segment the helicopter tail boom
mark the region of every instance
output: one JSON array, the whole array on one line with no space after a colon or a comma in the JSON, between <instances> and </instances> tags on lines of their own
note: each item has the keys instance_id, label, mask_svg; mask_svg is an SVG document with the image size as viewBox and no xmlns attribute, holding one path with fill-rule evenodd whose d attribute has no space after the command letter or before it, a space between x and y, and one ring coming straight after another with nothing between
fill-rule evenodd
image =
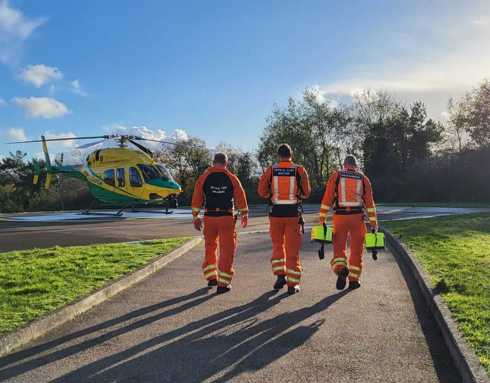
<instances>
[{"instance_id":1,"label":"helicopter tail boom","mask_svg":"<svg viewBox=\"0 0 490 383\"><path fill-rule=\"evenodd\" d=\"M41 136L41 137L43 153L44 153L45 161L47 169L50 170L51 166L51 163L47 145L46 139L44 135Z\"/></svg>"}]
</instances>

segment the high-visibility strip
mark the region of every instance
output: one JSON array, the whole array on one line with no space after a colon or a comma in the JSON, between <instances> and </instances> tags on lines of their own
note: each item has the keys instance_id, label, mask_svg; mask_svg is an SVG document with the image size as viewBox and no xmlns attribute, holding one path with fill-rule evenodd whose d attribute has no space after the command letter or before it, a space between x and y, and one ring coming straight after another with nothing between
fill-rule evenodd
<instances>
[{"instance_id":1,"label":"high-visibility strip","mask_svg":"<svg viewBox=\"0 0 490 383\"><path fill-rule=\"evenodd\" d=\"M295 191L296 185L296 177L291 177L290 175L290 182L289 199L292 200L296 200L296 189Z\"/></svg>"},{"instance_id":2,"label":"high-visibility strip","mask_svg":"<svg viewBox=\"0 0 490 383\"><path fill-rule=\"evenodd\" d=\"M327 212L330 208L330 206L323 204L321 204L320 209L321 210L327 210Z\"/></svg>"},{"instance_id":3,"label":"high-visibility strip","mask_svg":"<svg viewBox=\"0 0 490 383\"><path fill-rule=\"evenodd\" d=\"M245 209L238 209L241 214L244 215L247 213L248 213L249 209L247 208L243 208Z\"/></svg>"},{"instance_id":4,"label":"high-visibility strip","mask_svg":"<svg viewBox=\"0 0 490 383\"><path fill-rule=\"evenodd\" d=\"M279 266L277 267L273 267L272 270L275 271L281 271L285 272L285 267L283 266Z\"/></svg>"},{"instance_id":5,"label":"high-visibility strip","mask_svg":"<svg viewBox=\"0 0 490 383\"><path fill-rule=\"evenodd\" d=\"M290 269L288 269L286 270L287 274L291 274L299 276L301 276L301 272L299 271L294 270Z\"/></svg>"},{"instance_id":6,"label":"high-visibility strip","mask_svg":"<svg viewBox=\"0 0 490 383\"><path fill-rule=\"evenodd\" d=\"M353 202L341 201L343 202L339 202L339 206L342 207L361 207L362 205L362 203L360 202Z\"/></svg>"},{"instance_id":7,"label":"high-visibility strip","mask_svg":"<svg viewBox=\"0 0 490 383\"><path fill-rule=\"evenodd\" d=\"M226 286L230 284L231 282L231 280L227 280L220 277L218 280L218 282L220 285L224 285Z\"/></svg>"},{"instance_id":8,"label":"high-visibility strip","mask_svg":"<svg viewBox=\"0 0 490 383\"><path fill-rule=\"evenodd\" d=\"M271 260L271 263L274 264L281 263L285 263L285 260L281 259L275 259Z\"/></svg>"},{"instance_id":9,"label":"high-visibility strip","mask_svg":"<svg viewBox=\"0 0 490 383\"><path fill-rule=\"evenodd\" d=\"M361 268L356 266L349 265L349 270L352 270L361 271Z\"/></svg>"},{"instance_id":10,"label":"high-visibility strip","mask_svg":"<svg viewBox=\"0 0 490 383\"><path fill-rule=\"evenodd\" d=\"M231 276L230 274L220 271L219 272L220 277L232 278L232 274Z\"/></svg>"},{"instance_id":11,"label":"high-visibility strip","mask_svg":"<svg viewBox=\"0 0 490 383\"><path fill-rule=\"evenodd\" d=\"M342 177L340 177L340 189L341 187L340 194L340 198L339 205L344 206L348 206L344 204L346 203L346 178Z\"/></svg>"},{"instance_id":12,"label":"high-visibility strip","mask_svg":"<svg viewBox=\"0 0 490 383\"><path fill-rule=\"evenodd\" d=\"M332 259L331 263L332 265L334 264L339 264L337 263L345 264L346 266L347 262L345 258L335 258L333 259Z\"/></svg>"},{"instance_id":13,"label":"high-visibility strip","mask_svg":"<svg viewBox=\"0 0 490 383\"><path fill-rule=\"evenodd\" d=\"M372 222L377 222L377 218L375 217L369 217L369 220Z\"/></svg>"},{"instance_id":14,"label":"high-visibility strip","mask_svg":"<svg viewBox=\"0 0 490 383\"><path fill-rule=\"evenodd\" d=\"M357 271L351 270L349 271L349 275L351 275L355 277L359 277L361 275L361 271Z\"/></svg>"},{"instance_id":15,"label":"high-visibility strip","mask_svg":"<svg viewBox=\"0 0 490 383\"><path fill-rule=\"evenodd\" d=\"M361 180L357 180L356 183L356 192L357 202L362 202L362 196L363 192L362 189L363 187L362 182Z\"/></svg>"},{"instance_id":16,"label":"high-visibility strip","mask_svg":"<svg viewBox=\"0 0 490 383\"><path fill-rule=\"evenodd\" d=\"M376 213L376 208L367 208L367 212L370 213Z\"/></svg>"},{"instance_id":17,"label":"high-visibility strip","mask_svg":"<svg viewBox=\"0 0 490 383\"><path fill-rule=\"evenodd\" d=\"M216 269L216 265L214 264L210 264L202 270L204 271L202 272L205 272L212 269Z\"/></svg>"},{"instance_id":18,"label":"high-visibility strip","mask_svg":"<svg viewBox=\"0 0 490 383\"><path fill-rule=\"evenodd\" d=\"M288 282L299 283L300 281L300 279L293 278L289 276L287 276L287 280Z\"/></svg>"},{"instance_id":19,"label":"high-visibility strip","mask_svg":"<svg viewBox=\"0 0 490 383\"><path fill-rule=\"evenodd\" d=\"M320 212L319 215L321 217L326 217L327 215L327 213Z\"/></svg>"},{"instance_id":20,"label":"high-visibility strip","mask_svg":"<svg viewBox=\"0 0 490 383\"><path fill-rule=\"evenodd\" d=\"M212 271L204 274L205 279L215 279L216 277L216 271ZM214 277L215 278L210 278L210 277Z\"/></svg>"},{"instance_id":21,"label":"high-visibility strip","mask_svg":"<svg viewBox=\"0 0 490 383\"><path fill-rule=\"evenodd\" d=\"M273 199L273 204L288 205L292 205L297 204L297 199L291 200L283 200L275 199L274 201Z\"/></svg>"}]
</instances>

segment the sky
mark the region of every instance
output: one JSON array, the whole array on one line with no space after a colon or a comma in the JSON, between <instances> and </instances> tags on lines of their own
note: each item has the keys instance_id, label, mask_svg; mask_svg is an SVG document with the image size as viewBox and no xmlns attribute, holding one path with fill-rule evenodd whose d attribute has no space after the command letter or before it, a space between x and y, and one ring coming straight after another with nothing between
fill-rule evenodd
<instances>
[{"instance_id":1,"label":"sky","mask_svg":"<svg viewBox=\"0 0 490 383\"><path fill-rule=\"evenodd\" d=\"M414 0L329 1L257 0L164 1L154 0L60 1L56 0L0 0L0 156L19 148L35 155L41 151L37 144L19 146L2 144L12 140L37 139L42 134L52 137L95 135L126 131L156 138L195 136L216 147L221 141L246 150L255 150L267 118L275 104L284 105L289 97L299 97L306 87L316 88L323 98L345 101L361 89L387 90L406 103L419 99L425 102L432 118L445 119L448 97L459 97L490 75L490 0ZM50 145L54 151L69 150L75 143L68 142L63 145Z\"/></svg>"}]
</instances>

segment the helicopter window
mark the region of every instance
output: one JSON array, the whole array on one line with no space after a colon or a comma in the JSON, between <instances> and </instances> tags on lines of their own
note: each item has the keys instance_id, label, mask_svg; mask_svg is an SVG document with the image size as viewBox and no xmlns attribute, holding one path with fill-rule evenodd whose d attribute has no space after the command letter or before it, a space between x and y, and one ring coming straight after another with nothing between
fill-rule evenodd
<instances>
[{"instance_id":1,"label":"helicopter window","mask_svg":"<svg viewBox=\"0 0 490 383\"><path fill-rule=\"evenodd\" d=\"M109 169L104 172L104 176L103 179L105 183L111 185L111 186L115 186L115 173L113 169Z\"/></svg>"},{"instance_id":2,"label":"helicopter window","mask_svg":"<svg viewBox=\"0 0 490 383\"><path fill-rule=\"evenodd\" d=\"M130 167L129 170L129 177L130 185L134 187L141 187L143 183L140 175L137 169L133 167Z\"/></svg>"},{"instance_id":3,"label":"helicopter window","mask_svg":"<svg viewBox=\"0 0 490 383\"><path fill-rule=\"evenodd\" d=\"M165 180L171 180L172 178L172 177L169 171L162 165L159 164L155 166L159 171L161 175L161 178Z\"/></svg>"},{"instance_id":4,"label":"helicopter window","mask_svg":"<svg viewBox=\"0 0 490 383\"><path fill-rule=\"evenodd\" d=\"M139 169L142 171L145 181L161 178L161 176L158 170L153 166L141 164L138 164Z\"/></svg>"},{"instance_id":5,"label":"helicopter window","mask_svg":"<svg viewBox=\"0 0 490 383\"><path fill-rule=\"evenodd\" d=\"M117 171L117 183L119 187L125 187L125 169L123 168L118 168Z\"/></svg>"}]
</instances>

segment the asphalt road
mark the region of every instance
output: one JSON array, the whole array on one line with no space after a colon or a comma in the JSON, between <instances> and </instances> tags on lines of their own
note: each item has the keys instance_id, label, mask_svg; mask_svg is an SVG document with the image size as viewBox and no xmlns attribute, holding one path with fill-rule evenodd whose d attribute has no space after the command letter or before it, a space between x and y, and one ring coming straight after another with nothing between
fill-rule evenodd
<instances>
[{"instance_id":1,"label":"asphalt road","mask_svg":"<svg viewBox=\"0 0 490 383\"><path fill-rule=\"evenodd\" d=\"M82 220L63 219L64 214L67 218L73 217L72 213L55 214L54 220L45 221L47 214L3 216L4 220L0 220L0 252L4 251L60 246L129 241L182 236L194 236L197 232L192 228L190 214L164 217L153 214L153 218L140 218L136 215L119 218L105 216L91 217ZM489 211L489 209L482 209L387 207L378 207L379 220L419 218L455 214L462 214L474 212ZM254 206L251 210L251 218L249 227L245 231L250 231L266 229L268 224L264 206ZM305 221L310 225L316 223L319 206L313 205L305 205ZM28 218L32 220L19 220Z\"/></svg>"},{"instance_id":2,"label":"asphalt road","mask_svg":"<svg viewBox=\"0 0 490 383\"><path fill-rule=\"evenodd\" d=\"M274 280L269 271L270 243L267 234L241 235L232 292L219 297L203 286L200 265L202 258L202 246L175 261L151 277L100 305L23 350L0 359L0 381L21 382L226 382L358 382L411 382L461 382L440 334L417 289L416 284L389 253L383 253L377 262L366 256L362 288L351 292L335 292L334 277L329 270L327 261L320 262L316 255L317 245L304 240L303 249L304 276L302 293L289 297L283 292L275 294L269 289Z\"/></svg>"}]
</instances>

